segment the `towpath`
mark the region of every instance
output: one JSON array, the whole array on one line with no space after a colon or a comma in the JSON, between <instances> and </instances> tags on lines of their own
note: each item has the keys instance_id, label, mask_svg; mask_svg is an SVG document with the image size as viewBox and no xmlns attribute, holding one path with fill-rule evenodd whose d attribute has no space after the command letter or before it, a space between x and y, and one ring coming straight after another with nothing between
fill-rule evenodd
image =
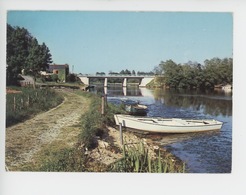
<instances>
[{"instance_id":1,"label":"towpath","mask_svg":"<svg viewBox=\"0 0 246 195\"><path fill-rule=\"evenodd\" d=\"M24 122L10 127L6 129L6 141L5 156L6 168L10 171L17 171L22 170L27 164L34 163L35 165L35 154L43 148L49 146L52 142L57 143L57 145L72 145L78 140L77 137L81 130L80 125L80 118L88 109L89 100L87 98L83 97L71 92L65 91L59 91L63 93L65 98L62 104L52 109L47 112L36 115L35 117Z\"/></svg>"}]
</instances>

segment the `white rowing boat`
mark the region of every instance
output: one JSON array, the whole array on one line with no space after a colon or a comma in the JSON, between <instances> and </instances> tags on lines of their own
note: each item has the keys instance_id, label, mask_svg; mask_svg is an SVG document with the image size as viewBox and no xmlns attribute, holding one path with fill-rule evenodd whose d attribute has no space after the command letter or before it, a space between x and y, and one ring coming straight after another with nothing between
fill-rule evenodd
<instances>
[{"instance_id":1,"label":"white rowing boat","mask_svg":"<svg viewBox=\"0 0 246 195\"><path fill-rule=\"evenodd\" d=\"M199 132L215 130L220 130L223 124L222 122L215 120L206 119L202 120L186 119L172 118L150 117L139 117L128 115L124 115L116 114L114 116L116 124L117 125L122 125L122 127L125 127L134 129L144 131L156 133L184 133Z\"/></svg>"}]
</instances>

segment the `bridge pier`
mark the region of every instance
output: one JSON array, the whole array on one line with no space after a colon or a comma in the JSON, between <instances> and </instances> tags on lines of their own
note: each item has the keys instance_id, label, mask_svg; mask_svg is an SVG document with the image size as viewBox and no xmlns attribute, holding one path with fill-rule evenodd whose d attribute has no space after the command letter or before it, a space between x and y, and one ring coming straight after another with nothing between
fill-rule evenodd
<instances>
[{"instance_id":1,"label":"bridge pier","mask_svg":"<svg viewBox=\"0 0 246 195\"><path fill-rule=\"evenodd\" d=\"M104 87L104 94L107 95L107 87Z\"/></svg>"},{"instance_id":2,"label":"bridge pier","mask_svg":"<svg viewBox=\"0 0 246 195\"><path fill-rule=\"evenodd\" d=\"M87 77L80 77L80 79L85 85L89 85L90 83L89 82L89 78Z\"/></svg>"},{"instance_id":3,"label":"bridge pier","mask_svg":"<svg viewBox=\"0 0 246 195\"><path fill-rule=\"evenodd\" d=\"M124 78L123 85L123 87L127 87L127 78Z\"/></svg>"},{"instance_id":4,"label":"bridge pier","mask_svg":"<svg viewBox=\"0 0 246 195\"><path fill-rule=\"evenodd\" d=\"M123 87L123 95L126 96L127 94L127 87Z\"/></svg>"},{"instance_id":5,"label":"bridge pier","mask_svg":"<svg viewBox=\"0 0 246 195\"><path fill-rule=\"evenodd\" d=\"M104 83L104 87L107 87L107 79L109 78L105 77Z\"/></svg>"},{"instance_id":6,"label":"bridge pier","mask_svg":"<svg viewBox=\"0 0 246 195\"><path fill-rule=\"evenodd\" d=\"M148 77L146 78L142 78L141 83L140 81L139 87L147 87L145 86L155 78L153 77Z\"/></svg>"}]
</instances>

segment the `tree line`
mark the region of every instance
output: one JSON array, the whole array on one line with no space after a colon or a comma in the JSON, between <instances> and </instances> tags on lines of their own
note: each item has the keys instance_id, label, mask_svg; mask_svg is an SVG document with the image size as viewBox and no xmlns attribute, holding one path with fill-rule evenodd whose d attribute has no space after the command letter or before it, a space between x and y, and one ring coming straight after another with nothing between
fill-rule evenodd
<instances>
[{"instance_id":1,"label":"tree line","mask_svg":"<svg viewBox=\"0 0 246 195\"><path fill-rule=\"evenodd\" d=\"M232 71L233 62L232 58L226 58L222 59L218 58L212 58L212 59L204 61L204 65L201 65L200 63L188 61L190 62L183 64L178 64L171 60L163 61L162 60L160 64L154 68L154 72L159 75L156 79L156 83L159 85L168 87L173 88L198 88L202 89L207 88L213 88L217 85L221 85L232 84L233 80Z\"/></svg>"},{"instance_id":2,"label":"tree line","mask_svg":"<svg viewBox=\"0 0 246 195\"><path fill-rule=\"evenodd\" d=\"M52 56L48 47L44 43L40 44L38 43L37 39L30 34L27 29L18 27L13 27L7 23L7 65L6 69L7 75L7 85L16 84L18 79L18 75L24 70L26 74L32 75L35 79L40 71L45 71L48 67L51 62L52 64Z\"/></svg>"},{"instance_id":3,"label":"tree line","mask_svg":"<svg viewBox=\"0 0 246 195\"><path fill-rule=\"evenodd\" d=\"M148 74L148 76L152 75L150 76L154 75L154 72L152 71L148 72L138 71L137 72L134 70L131 71L127 69L123 70L119 71L121 72L117 72L109 71L109 75L124 75L135 76L139 75L137 76L142 75L147 76Z\"/></svg>"}]
</instances>

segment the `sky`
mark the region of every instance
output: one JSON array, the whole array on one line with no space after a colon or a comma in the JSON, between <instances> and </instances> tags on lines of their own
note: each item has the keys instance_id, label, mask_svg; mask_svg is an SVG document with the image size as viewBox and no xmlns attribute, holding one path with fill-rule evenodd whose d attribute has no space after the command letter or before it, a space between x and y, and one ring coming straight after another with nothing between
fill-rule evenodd
<instances>
[{"instance_id":1,"label":"sky","mask_svg":"<svg viewBox=\"0 0 246 195\"><path fill-rule=\"evenodd\" d=\"M224 58L233 57L233 14L228 12L135 12L125 11L121 12L117 11L8 11L7 16L7 23L13 26L24 27L30 32L32 36L36 37L40 44L44 42L48 47L52 56L53 63L60 64L69 64L71 73L94 74L97 72L119 72L124 69L139 71L152 71L161 61L165 61L170 59L177 63L186 63L189 61L197 62L203 64L205 59L211 59L215 57Z\"/></svg>"}]
</instances>

